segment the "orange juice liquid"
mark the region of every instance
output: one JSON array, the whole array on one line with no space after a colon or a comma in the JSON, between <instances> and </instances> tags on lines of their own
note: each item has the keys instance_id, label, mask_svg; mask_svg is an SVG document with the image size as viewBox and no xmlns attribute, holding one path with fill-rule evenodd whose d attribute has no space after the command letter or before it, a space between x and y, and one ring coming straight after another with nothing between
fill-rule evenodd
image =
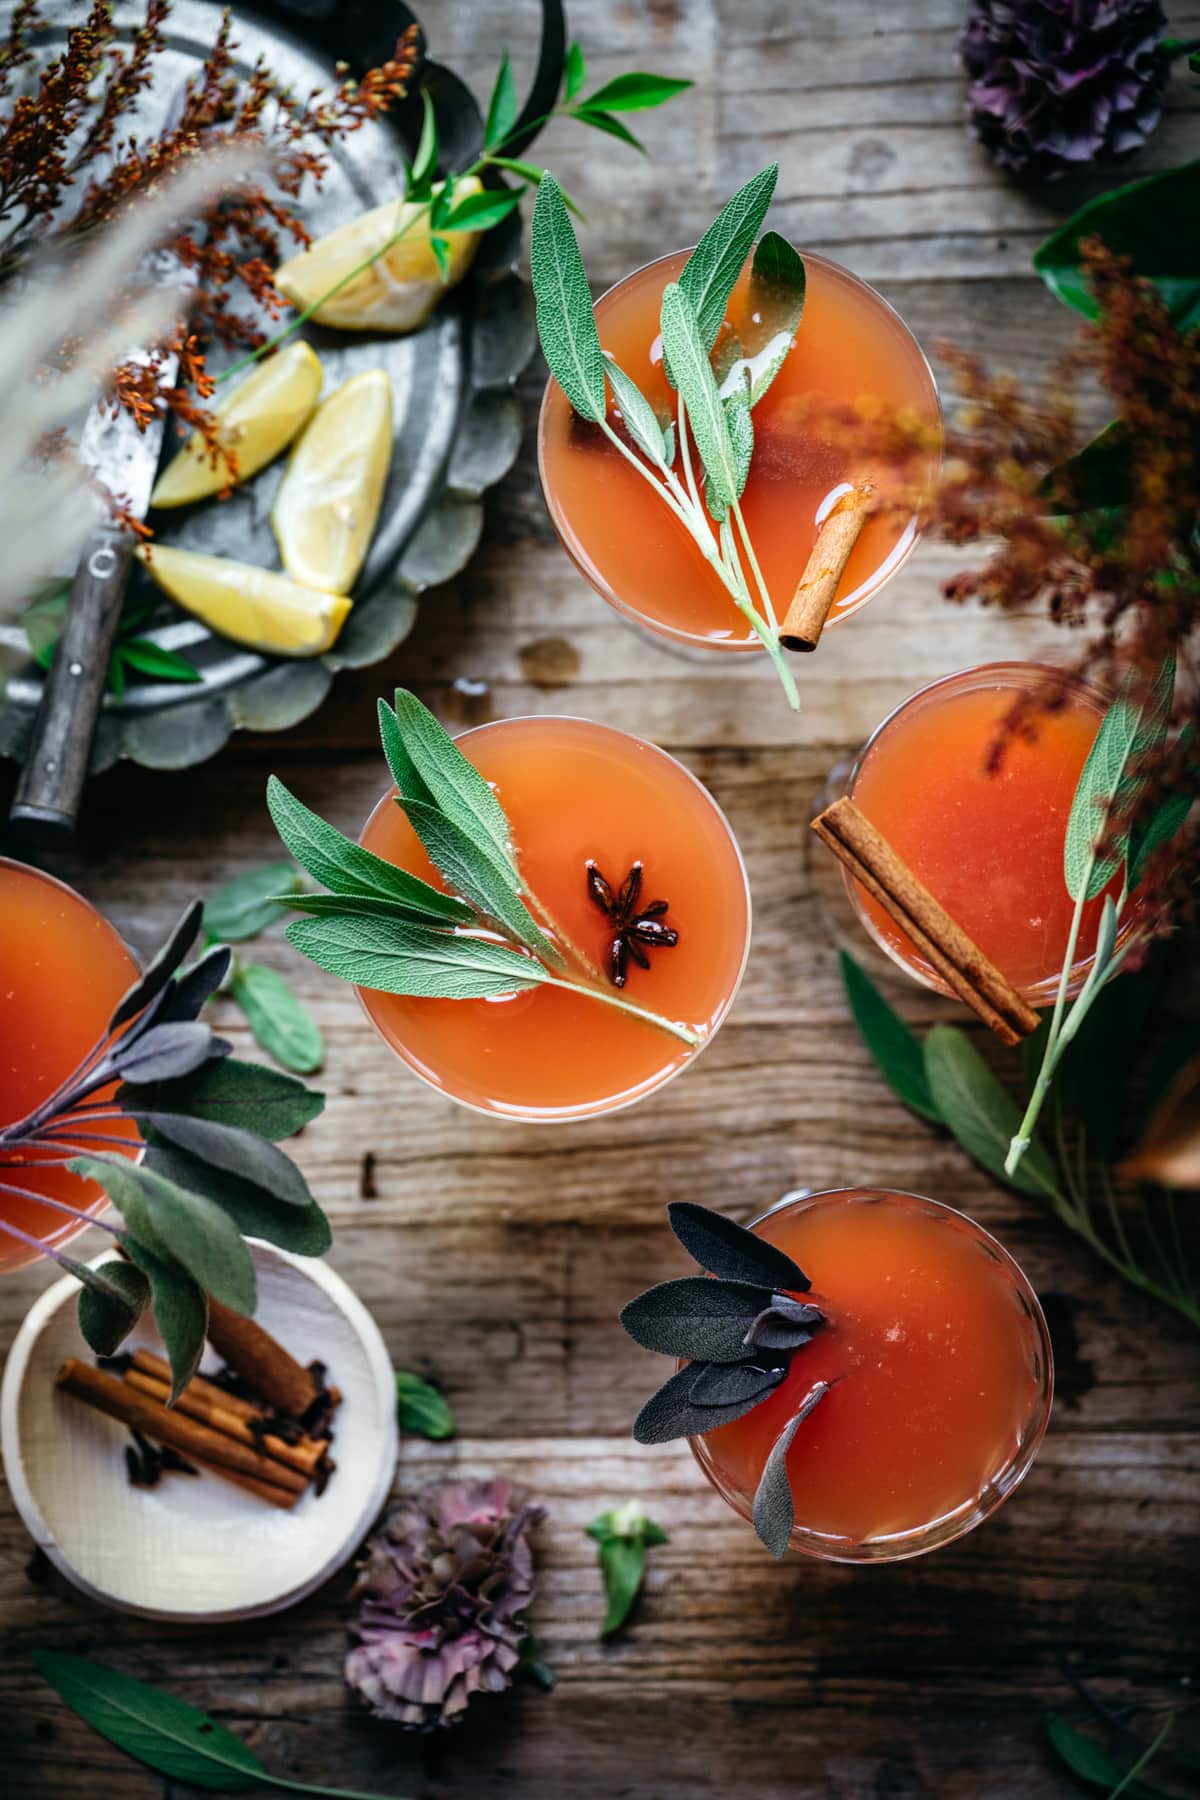
<instances>
[{"instance_id":1,"label":"orange juice liquid","mask_svg":"<svg viewBox=\"0 0 1200 1800\"><path fill-rule=\"evenodd\" d=\"M787 1461L798 1529L858 1543L926 1528L972 1507L1031 1441L1035 1448L1050 1405L1044 1327L1021 1297L1029 1292L1014 1265L972 1221L926 1200L868 1190L850 1190L778 1211L754 1229L791 1255L814 1283L809 1298L826 1310L829 1322L794 1356L784 1382L749 1414L692 1442L716 1484L747 1511L776 1438L815 1381L834 1384L793 1438Z\"/></svg>"},{"instance_id":2,"label":"orange juice liquid","mask_svg":"<svg viewBox=\"0 0 1200 1800\"><path fill-rule=\"evenodd\" d=\"M66 1078L101 1035L119 999L137 977L137 965L112 926L82 898L60 882L22 864L0 858L0 1126L22 1119ZM20 1197L0 1188L0 1217L47 1244L57 1245L82 1228L70 1215L37 1202L41 1193L93 1211L105 1202L101 1189L61 1168L37 1168L39 1156L76 1154L103 1150L103 1145L84 1144L51 1152L0 1152L0 1183L22 1190ZM36 1252L0 1230L0 1269L20 1266L34 1259ZM86 1128L119 1140L137 1136L133 1121L103 1120ZM89 1103L104 1101L111 1088L89 1096ZM14 1164L10 1159L17 1155L35 1159Z\"/></svg>"},{"instance_id":3,"label":"orange juice liquid","mask_svg":"<svg viewBox=\"0 0 1200 1800\"><path fill-rule=\"evenodd\" d=\"M934 383L922 353L899 317L870 288L834 263L806 253L806 300L797 338L772 386L754 410L755 452L741 506L777 613L782 617L810 554L821 519L849 483L871 479L882 496L897 483L896 471L862 462L822 417L856 404L872 416L892 414L935 427L940 417ZM662 633L719 647L749 649L762 646L682 524L595 425L577 418L557 383L548 382L538 442L544 492L554 525L580 570L609 601ZM663 374L659 319L662 289L678 276L689 254L684 250L648 265L612 289L595 307L600 339L664 419L675 414L675 395ZM862 603L891 573L915 540L913 521L883 513L867 521L840 583L830 622ZM723 331L744 334L749 283L748 270L735 287ZM933 474L930 460L905 475L924 482ZM619 416L610 406L610 423L619 428Z\"/></svg>"},{"instance_id":4,"label":"orange juice liquid","mask_svg":"<svg viewBox=\"0 0 1200 1800\"><path fill-rule=\"evenodd\" d=\"M908 704L884 726L865 752L851 786L854 800L933 895L1018 989L1031 990L1057 976L1065 957L1074 905L1063 879L1063 841L1076 786L1102 717L1101 703L1081 687L1072 690L1063 709L1031 715L1032 740L1019 735L1006 743L997 769L988 768L1008 713L1045 673L1037 670L990 673L986 668L936 685ZM877 935L908 965L929 978L933 973L924 957L870 896L854 884L856 899ZM1103 900L1101 895L1086 906L1077 947L1077 962L1092 956Z\"/></svg>"},{"instance_id":5,"label":"orange juice liquid","mask_svg":"<svg viewBox=\"0 0 1200 1800\"><path fill-rule=\"evenodd\" d=\"M610 728L575 719L531 718L488 724L461 737L459 746L495 789L511 823L523 876L565 934L601 968L606 968L606 919L587 897L586 864L592 858L615 891L636 859L644 863L643 903L660 898L670 901L664 922L680 932L677 947L651 950L649 970L630 965L623 997L702 1032L715 1031L736 992L748 944L750 902L737 844L715 803L695 779L657 748ZM696 1053L679 1039L595 1000L541 987L491 1000L436 1000L360 990L365 1007L383 1036L416 1071L448 1094L480 1109L531 1118L579 1116L631 1102L661 1084ZM361 840L371 851L442 886L391 791L372 813Z\"/></svg>"}]
</instances>

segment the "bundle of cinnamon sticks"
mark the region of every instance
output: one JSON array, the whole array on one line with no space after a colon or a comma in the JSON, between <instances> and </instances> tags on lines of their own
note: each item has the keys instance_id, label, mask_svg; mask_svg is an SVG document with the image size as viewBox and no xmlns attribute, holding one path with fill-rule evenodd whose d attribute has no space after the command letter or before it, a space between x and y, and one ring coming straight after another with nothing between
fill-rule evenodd
<instances>
[{"instance_id":1,"label":"bundle of cinnamon sticks","mask_svg":"<svg viewBox=\"0 0 1200 1800\"><path fill-rule=\"evenodd\" d=\"M71 1358L57 1375L57 1387L196 1465L278 1507L290 1510L311 1486L320 1494L331 1473L332 1417L341 1395L326 1387L322 1365L303 1366L258 1324L212 1301L208 1338L226 1363L226 1375L220 1382L196 1375L170 1407L171 1373L166 1360L143 1348L105 1369Z\"/></svg>"}]
</instances>

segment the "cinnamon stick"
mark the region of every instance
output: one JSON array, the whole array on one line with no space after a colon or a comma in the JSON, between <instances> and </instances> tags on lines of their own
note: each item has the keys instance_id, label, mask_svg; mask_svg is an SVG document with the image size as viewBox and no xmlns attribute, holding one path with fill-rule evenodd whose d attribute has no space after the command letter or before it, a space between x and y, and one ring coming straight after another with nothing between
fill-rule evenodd
<instances>
[{"instance_id":1,"label":"cinnamon stick","mask_svg":"<svg viewBox=\"0 0 1200 1800\"><path fill-rule=\"evenodd\" d=\"M192 1376L187 1389L189 1393L201 1394L242 1419L261 1418L262 1406L231 1392L202 1376ZM138 1348L133 1353L131 1367L170 1387L172 1380L170 1368L165 1359L144 1348Z\"/></svg>"},{"instance_id":2,"label":"cinnamon stick","mask_svg":"<svg viewBox=\"0 0 1200 1800\"><path fill-rule=\"evenodd\" d=\"M1005 1043L1014 1044L1037 1028L1040 1018L920 881L849 797L842 797L812 821L812 829L915 944L945 982Z\"/></svg>"},{"instance_id":3,"label":"cinnamon stick","mask_svg":"<svg viewBox=\"0 0 1200 1800\"><path fill-rule=\"evenodd\" d=\"M132 1385L77 1359L69 1359L57 1376L57 1387L99 1410L142 1431L148 1437L172 1447L188 1459L224 1469L297 1496L308 1486L304 1475L174 1409L170 1409Z\"/></svg>"},{"instance_id":4,"label":"cinnamon stick","mask_svg":"<svg viewBox=\"0 0 1200 1800\"><path fill-rule=\"evenodd\" d=\"M281 1509L291 1510L298 1502L300 1494L227 1468L213 1464L205 1464L207 1471Z\"/></svg>"},{"instance_id":5,"label":"cinnamon stick","mask_svg":"<svg viewBox=\"0 0 1200 1800\"><path fill-rule=\"evenodd\" d=\"M795 651L810 652L816 649L848 560L866 521L871 488L865 483L853 487L837 501L822 523L811 553L780 628L780 641L784 647Z\"/></svg>"},{"instance_id":6,"label":"cinnamon stick","mask_svg":"<svg viewBox=\"0 0 1200 1800\"><path fill-rule=\"evenodd\" d=\"M208 1339L224 1361L240 1375L252 1389L277 1410L300 1421L322 1390L311 1371L304 1367L254 1320L237 1313L215 1300L210 1299Z\"/></svg>"},{"instance_id":7,"label":"cinnamon stick","mask_svg":"<svg viewBox=\"0 0 1200 1800\"><path fill-rule=\"evenodd\" d=\"M328 1449L328 1443L305 1437L292 1444L268 1431L255 1431L250 1420L262 1417L251 1412L250 1417L226 1407L224 1391L194 1379L176 1400L174 1408L237 1441L257 1449L311 1478ZM170 1394L170 1382L132 1366L124 1378L129 1384L165 1405Z\"/></svg>"}]
</instances>

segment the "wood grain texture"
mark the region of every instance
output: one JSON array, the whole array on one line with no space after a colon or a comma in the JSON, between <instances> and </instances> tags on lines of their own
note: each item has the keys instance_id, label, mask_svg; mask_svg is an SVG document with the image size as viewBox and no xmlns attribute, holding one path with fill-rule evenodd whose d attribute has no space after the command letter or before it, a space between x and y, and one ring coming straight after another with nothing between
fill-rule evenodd
<instances>
[{"instance_id":1,"label":"wood grain texture","mask_svg":"<svg viewBox=\"0 0 1200 1800\"><path fill-rule=\"evenodd\" d=\"M804 713L789 717L764 660L689 659L632 631L594 597L557 546L540 500L531 436L543 373L536 367L520 383L528 431L519 465L489 497L484 543L465 574L423 601L416 633L386 667L340 677L319 716L279 738L238 737L212 765L171 776L122 768L94 784L78 849L60 866L145 952L193 894L278 852L261 798L271 768L342 828L356 828L384 785L373 700L403 680L455 725L524 712L576 712L640 732L680 754L724 806L746 852L755 899L755 943L738 1007L698 1066L650 1102L613 1120L539 1130L473 1116L431 1095L384 1053L352 996L269 937L252 954L286 971L326 1031L328 1110L299 1139L298 1156L336 1225L332 1261L374 1311L394 1358L444 1385L463 1434L449 1445L404 1444L401 1483L444 1470L515 1475L547 1500L535 1625L560 1682L553 1696L525 1690L446 1739L413 1745L355 1713L340 1684L349 1580L343 1576L286 1618L231 1632L151 1628L93 1610L63 1585L28 1578L28 1541L5 1496L0 1501L0 1767L19 1800L182 1800L187 1791L136 1768L75 1720L33 1676L27 1653L41 1645L92 1653L206 1705L281 1772L423 1800L680 1800L699 1794L765 1800L1047 1800L1079 1791L1045 1750L1042 1714L1077 1705L1069 1674L1084 1673L1109 1704L1159 1707L1186 1699L1198 1644L1193 1541L1200 1413L1194 1333L1122 1286L1032 1201L1003 1191L890 1098L853 1033L805 849L810 803L832 764L925 680L976 661L1066 652L1042 622L946 607L938 586L963 558L925 545L877 605L833 631L801 671ZM930 1558L887 1570L773 1564L701 1479L685 1448L637 1449L628 1424L658 1373L614 1322L631 1291L685 1267L663 1224L663 1203L688 1196L748 1217L787 1190L855 1182L906 1186L963 1207L1004 1238L1045 1299L1058 1353L1059 1399L1044 1450L1025 1486L985 1528ZM1032 380L1070 339L1073 321L1028 273L1030 248L1096 181L1027 193L1000 178L961 130L962 85L954 53L961 0L574 0L571 19L597 82L634 65L693 77L692 94L635 122L653 154L645 161L575 126L556 122L538 150L585 207L584 256L597 291L651 256L695 238L724 196L773 154L781 159L779 228L877 282L926 343L947 337ZM602 1594L586 1522L608 1504L640 1496L670 1531L627 1633L601 1644ZM511 47L520 85L534 57L535 8L505 0L432 0L422 8L433 48L485 93L502 43ZM1130 173L1164 167L1200 150L1197 88L1178 76L1165 125ZM33 1269L0 1283L0 1344L49 1278ZM957 1012L910 989L903 1010L920 1027ZM1193 0L1170 18L1179 37L1200 31ZM247 1032L232 1012L217 1019L244 1052Z\"/></svg>"}]
</instances>

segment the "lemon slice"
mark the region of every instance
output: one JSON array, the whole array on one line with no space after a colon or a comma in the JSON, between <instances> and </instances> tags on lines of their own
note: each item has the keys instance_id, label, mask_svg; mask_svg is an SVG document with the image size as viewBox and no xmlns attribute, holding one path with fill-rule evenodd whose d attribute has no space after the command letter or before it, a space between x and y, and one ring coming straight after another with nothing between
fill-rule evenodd
<instances>
[{"instance_id":1,"label":"lemon slice","mask_svg":"<svg viewBox=\"0 0 1200 1800\"><path fill-rule=\"evenodd\" d=\"M293 578L309 587L340 593L350 592L362 566L377 521L393 447L391 380L385 370L371 369L349 379L319 407L294 448L271 515L284 567Z\"/></svg>"},{"instance_id":2,"label":"lemon slice","mask_svg":"<svg viewBox=\"0 0 1200 1800\"><path fill-rule=\"evenodd\" d=\"M311 316L324 325L350 329L408 332L423 323L446 290L462 279L473 260L480 233L447 233L449 264L445 282L431 247L428 206L389 200L319 239L307 251L282 264L275 273L274 286L301 311L322 302ZM483 191L478 177L464 177L454 189L455 202ZM355 275L351 273L373 255L378 259ZM383 246L403 232L385 255L378 255Z\"/></svg>"},{"instance_id":3,"label":"lemon slice","mask_svg":"<svg viewBox=\"0 0 1200 1800\"><path fill-rule=\"evenodd\" d=\"M179 605L219 633L239 643L267 653L298 657L315 656L331 648L352 605L346 597L300 585L283 575L221 557L156 545L139 546L136 553L159 585Z\"/></svg>"},{"instance_id":4,"label":"lemon slice","mask_svg":"<svg viewBox=\"0 0 1200 1800\"><path fill-rule=\"evenodd\" d=\"M323 378L321 362L308 343L297 341L259 365L214 410L219 426L219 444L236 455L236 481L245 481L285 449L310 416L318 400ZM152 491L150 505L162 508L186 505L207 497L230 485L235 478L223 454L213 463L202 433L196 432L167 466Z\"/></svg>"}]
</instances>

